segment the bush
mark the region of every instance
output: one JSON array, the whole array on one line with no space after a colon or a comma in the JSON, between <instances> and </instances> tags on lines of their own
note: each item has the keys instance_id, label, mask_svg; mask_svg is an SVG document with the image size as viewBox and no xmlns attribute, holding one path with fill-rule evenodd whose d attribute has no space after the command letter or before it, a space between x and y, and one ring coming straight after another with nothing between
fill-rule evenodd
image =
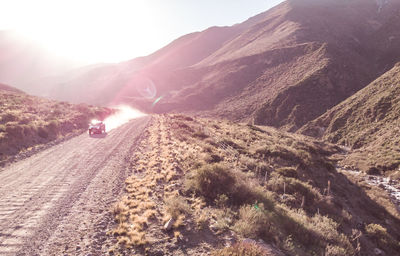
<instances>
[{"instance_id":1,"label":"bush","mask_svg":"<svg viewBox=\"0 0 400 256\"><path fill-rule=\"evenodd\" d=\"M268 218L265 212L264 207L261 203L257 208L254 206L248 205L240 207L239 214L240 218L235 224L233 228L236 232L247 238L256 238L266 233L269 229L269 225Z\"/></svg>"},{"instance_id":2,"label":"bush","mask_svg":"<svg viewBox=\"0 0 400 256\"><path fill-rule=\"evenodd\" d=\"M213 201L220 195L224 194L228 195L235 183L235 176L222 165L212 164L214 165L206 165L194 171L193 177L189 178L188 185L190 189L203 196L207 199Z\"/></svg>"},{"instance_id":3,"label":"bush","mask_svg":"<svg viewBox=\"0 0 400 256\"><path fill-rule=\"evenodd\" d=\"M177 219L179 215L183 214L187 214L190 210L190 208L185 199L181 196L171 196L169 197L164 199L166 212L172 217L175 219Z\"/></svg>"},{"instance_id":4,"label":"bush","mask_svg":"<svg viewBox=\"0 0 400 256\"><path fill-rule=\"evenodd\" d=\"M328 244L325 250L325 256L347 256L348 254L348 252L344 248L337 246Z\"/></svg>"},{"instance_id":5,"label":"bush","mask_svg":"<svg viewBox=\"0 0 400 256\"><path fill-rule=\"evenodd\" d=\"M298 195L305 196L307 204L311 204L315 201L321 198L321 194L314 188L310 185L299 180L294 178L289 178L281 176L274 174L268 182L267 187L274 192L291 194L292 195Z\"/></svg>"},{"instance_id":6,"label":"bush","mask_svg":"<svg viewBox=\"0 0 400 256\"><path fill-rule=\"evenodd\" d=\"M206 163L212 164L213 163L217 163L223 161L223 158L220 156L216 154L209 154L204 158L206 159L204 159Z\"/></svg>"},{"instance_id":7,"label":"bush","mask_svg":"<svg viewBox=\"0 0 400 256\"><path fill-rule=\"evenodd\" d=\"M193 136L194 137L198 138L202 140L203 140L209 137L208 135L203 132L199 131L198 131L194 133Z\"/></svg>"},{"instance_id":8,"label":"bush","mask_svg":"<svg viewBox=\"0 0 400 256\"><path fill-rule=\"evenodd\" d=\"M279 174L286 177L297 178L298 176L297 170L295 168L289 167L282 167L284 168L279 168L276 170L278 174Z\"/></svg>"},{"instance_id":9,"label":"bush","mask_svg":"<svg viewBox=\"0 0 400 256\"><path fill-rule=\"evenodd\" d=\"M23 133L23 127L21 125L15 124L11 124L13 125L7 125L5 130L8 135L13 138L18 140L23 139L24 134Z\"/></svg>"},{"instance_id":10,"label":"bush","mask_svg":"<svg viewBox=\"0 0 400 256\"><path fill-rule=\"evenodd\" d=\"M3 123L11 122L15 122L19 120L19 118L18 114L15 113L11 111L7 111L9 112L5 112L1 117L0 122Z\"/></svg>"},{"instance_id":11,"label":"bush","mask_svg":"<svg viewBox=\"0 0 400 256\"><path fill-rule=\"evenodd\" d=\"M372 223L368 225L367 225L365 229L368 237L370 237L376 244L387 252L392 251L400 251L400 243L393 238L387 231L387 229L378 224L374 224Z\"/></svg>"},{"instance_id":12,"label":"bush","mask_svg":"<svg viewBox=\"0 0 400 256\"><path fill-rule=\"evenodd\" d=\"M217 198L221 195L226 195L229 199L229 203L233 205L241 205L245 203L253 203L257 201L265 204L265 206L272 207L272 201L259 185L251 183L243 174L237 171L229 170L226 166L218 164L207 164L197 169L195 169L188 174L186 181L186 188L202 196L210 203L214 203Z\"/></svg>"},{"instance_id":13,"label":"bush","mask_svg":"<svg viewBox=\"0 0 400 256\"><path fill-rule=\"evenodd\" d=\"M241 242L229 247L227 247L222 249L216 250L211 253L212 256L271 256L276 255L269 252L269 251L255 243L249 243Z\"/></svg>"},{"instance_id":14,"label":"bush","mask_svg":"<svg viewBox=\"0 0 400 256\"><path fill-rule=\"evenodd\" d=\"M47 128L41 127L38 128L38 133L39 137L46 139L49 137L48 131L45 129Z\"/></svg>"}]
</instances>

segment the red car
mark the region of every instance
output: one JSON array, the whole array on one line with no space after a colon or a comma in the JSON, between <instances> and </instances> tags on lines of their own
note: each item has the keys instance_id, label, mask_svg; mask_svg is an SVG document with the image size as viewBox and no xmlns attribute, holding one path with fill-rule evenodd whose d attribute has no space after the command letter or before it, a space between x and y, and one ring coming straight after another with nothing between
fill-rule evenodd
<instances>
[{"instance_id":1,"label":"red car","mask_svg":"<svg viewBox=\"0 0 400 256\"><path fill-rule=\"evenodd\" d=\"M93 120L89 125L89 135L96 134L101 134L106 132L105 128L105 124L101 121Z\"/></svg>"}]
</instances>

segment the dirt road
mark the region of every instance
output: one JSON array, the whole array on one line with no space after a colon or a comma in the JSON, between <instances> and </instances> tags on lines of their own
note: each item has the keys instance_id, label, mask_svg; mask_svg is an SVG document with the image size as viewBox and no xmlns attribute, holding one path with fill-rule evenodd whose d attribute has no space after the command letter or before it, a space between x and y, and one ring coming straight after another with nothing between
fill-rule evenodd
<instances>
[{"instance_id":1,"label":"dirt road","mask_svg":"<svg viewBox=\"0 0 400 256\"><path fill-rule=\"evenodd\" d=\"M107 245L111 242L105 231L112 222L111 207L121 192L125 178L129 175L129 158L135 149L136 144L150 117L143 117L132 121L111 131L105 136L98 135L94 137L84 134L50 148L24 160L20 161L0 170L0 255L104 255L107 251Z\"/></svg>"}]
</instances>

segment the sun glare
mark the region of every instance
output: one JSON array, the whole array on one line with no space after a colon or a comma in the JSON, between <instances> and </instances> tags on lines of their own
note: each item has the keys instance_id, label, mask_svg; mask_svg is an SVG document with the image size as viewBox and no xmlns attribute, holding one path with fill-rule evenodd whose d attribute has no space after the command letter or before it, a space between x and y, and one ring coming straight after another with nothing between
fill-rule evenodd
<instances>
[{"instance_id":1,"label":"sun glare","mask_svg":"<svg viewBox=\"0 0 400 256\"><path fill-rule=\"evenodd\" d=\"M162 35L162 31L151 31L150 26L162 15L146 1L124 0L105 1L99 0L91 0L79 1L75 0L65 1L44 0L28 1L15 0L7 3L8 10L1 19L10 23L9 27L18 31L24 36L43 46L53 54L73 60L91 63L105 60L111 62L119 61L142 55L148 54L156 48Z\"/></svg>"}]
</instances>

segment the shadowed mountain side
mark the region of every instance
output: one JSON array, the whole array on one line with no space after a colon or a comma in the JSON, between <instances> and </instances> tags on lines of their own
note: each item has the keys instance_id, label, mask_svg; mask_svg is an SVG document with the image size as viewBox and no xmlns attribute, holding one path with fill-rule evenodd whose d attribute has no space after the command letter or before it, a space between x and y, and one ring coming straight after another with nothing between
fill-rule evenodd
<instances>
[{"instance_id":1,"label":"shadowed mountain side","mask_svg":"<svg viewBox=\"0 0 400 256\"><path fill-rule=\"evenodd\" d=\"M312 136L322 138L331 142L338 143L352 147L354 150L347 159L349 164L366 171L385 171L396 170L400 165L400 133L399 126L400 122L399 118L400 108L400 62L395 67L383 75L365 88L328 111L324 114L300 129L301 133Z\"/></svg>"}]
</instances>

